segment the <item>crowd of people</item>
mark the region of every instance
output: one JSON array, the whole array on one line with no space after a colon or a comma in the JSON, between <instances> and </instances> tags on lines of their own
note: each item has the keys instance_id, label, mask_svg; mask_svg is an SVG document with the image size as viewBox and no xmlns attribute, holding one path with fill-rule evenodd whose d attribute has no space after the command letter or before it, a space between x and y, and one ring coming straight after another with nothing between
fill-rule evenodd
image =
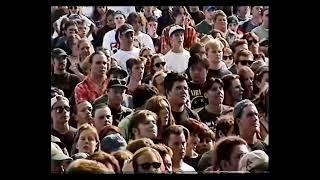
<instances>
[{"instance_id":1,"label":"crowd of people","mask_svg":"<svg viewBox=\"0 0 320 180\"><path fill-rule=\"evenodd\" d=\"M269 57L268 53L269 35L268 18L269 6L52 6L51 11L52 22L51 79L51 173L60 174L159 173L185 173L189 174L210 173L269 173L269 122L268 117L269 105Z\"/></svg>"}]
</instances>

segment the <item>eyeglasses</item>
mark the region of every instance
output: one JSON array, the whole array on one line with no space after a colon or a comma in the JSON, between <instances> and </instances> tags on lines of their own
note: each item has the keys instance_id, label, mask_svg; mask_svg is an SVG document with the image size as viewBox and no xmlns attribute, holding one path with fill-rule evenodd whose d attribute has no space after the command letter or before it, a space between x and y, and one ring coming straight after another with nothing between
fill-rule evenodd
<instances>
[{"instance_id":1,"label":"eyeglasses","mask_svg":"<svg viewBox=\"0 0 320 180\"><path fill-rule=\"evenodd\" d=\"M223 60L232 59L233 59L233 56L231 55L227 56L223 56Z\"/></svg>"},{"instance_id":2,"label":"eyeglasses","mask_svg":"<svg viewBox=\"0 0 320 180\"><path fill-rule=\"evenodd\" d=\"M142 168L142 169L147 170L149 170L152 165L154 169L155 167L156 169L160 168L161 164L162 163L156 162L152 162L154 163L148 163L140 164L139 166L143 167Z\"/></svg>"},{"instance_id":3,"label":"eyeglasses","mask_svg":"<svg viewBox=\"0 0 320 180\"><path fill-rule=\"evenodd\" d=\"M162 62L154 64L155 66L155 67L159 68L161 64L163 67L164 67L166 63L167 62Z\"/></svg>"},{"instance_id":4,"label":"eyeglasses","mask_svg":"<svg viewBox=\"0 0 320 180\"><path fill-rule=\"evenodd\" d=\"M240 65L245 65L252 66L250 65L254 62L253 61L247 60L243 60L238 62L242 64Z\"/></svg>"},{"instance_id":5,"label":"eyeglasses","mask_svg":"<svg viewBox=\"0 0 320 180\"><path fill-rule=\"evenodd\" d=\"M69 6L68 9L77 9L79 7L75 6Z\"/></svg>"},{"instance_id":6,"label":"eyeglasses","mask_svg":"<svg viewBox=\"0 0 320 180\"><path fill-rule=\"evenodd\" d=\"M68 106L58 106L60 107L56 107L52 109L54 110L58 113L62 113L65 109L67 112L70 112L70 107Z\"/></svg>"}]
</instances>

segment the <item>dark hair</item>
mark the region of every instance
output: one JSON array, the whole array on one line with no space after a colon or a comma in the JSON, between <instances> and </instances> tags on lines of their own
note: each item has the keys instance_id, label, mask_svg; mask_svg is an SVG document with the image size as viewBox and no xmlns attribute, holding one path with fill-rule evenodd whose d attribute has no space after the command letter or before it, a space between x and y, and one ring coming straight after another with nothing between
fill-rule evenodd
<instances>
[{"instance_id":1,"label":"dark hair","mask_svg":"<svg viewBox=\"0 0 320 180\"><path fill-rule=\"evenodd\" d=\"M109 106L106 105L108 104L102 103L98 104L97 104L93 106L92 115L94 118L96 110L101 109Z\"/></svg>"},{"instance_id":2,"label":"dark hair","mask_svg":"<svg viewBox=\"0 0 320 180\"><path fill-rule=\"evenodd\" d=\"M180 9L183 8L185 12L185 13L189 13L188 12L185 6L174 6L172 9L172 17L175 19L180 13Z\"/></svg>"},{"instance_id":3,"label":"dark hair","mask_svg":"<svg viewBox=\"0 0 320 180\"><path fill-rule=\"evenodd\" d=\"M132 72L132 69L133 65L143 64L143 59L141 58L129 58L126 62L127 72Z\"/></svg>"},{"instance_id":4,"label":"dark hair","mask_svg":"<svg viewBox=\"0 0 320 180\"><path fill-rule=\"evenodd\" d=\"M247 32L249 33L245 33L241 39L243 39L247 40L248 43L248 40L252 38L254 41L259 42L259 37L255 34L251 32Z\"/></svg>"},{"instance_id":5,"label":"dark hair","mask_svg":"<svg viewBox=\"0 0 320 180\"><path fill-rule=\"evenodd\" d=\"M264 12L270 9L268 8L270 7L265 7L261 10L261 14L263 17Z\"/></svg>"},{"instance_id":6,"label":"dark hair","mask_svg":"<svg viewBox=\"0 0 320 180\"><path fill-rule=\"evenodd\" d=\"M151 85L143 84L141 85L139 85L133 92L132 96L133 108L135 109L144 105L147 100L151 98L151 97L159 94L159 92L157 88Z\"/></svg>"},{"instance_id":7,"label":"dark hair","mask_svg":"<svg viewBox=\"0 0 320 180\"><path fill-rule=\"evenodd\" d=\"M134 140L133 140L129 142L126 148L127 148L127 150L134 154L136 151L144 147L151 147L155 144L154 143L151 139L147 138L142 138Z\"/></svg>"},{"instance_id":8,"label":"dark hair","mask_svg":"<svg viewBox=\"0 0 320 180\"><path fill-rule=\"evenodd\" d=\"M158 22L157 17L155 16L151 16L146 18L147 22Z\"/></svg>"},{"instance_id":9,"label":"dark hair","mask_svg":"<svg viewBox=\"0 0 320 180\"><path fill-rule=\"evenodd\" d=\"M120 173L121 172L118 160L116 158L111 155L107 153L102 151L97 151L99 152L96 152L88 157L86 158L90 160L94 160L98 162L103 163L106 167L110 167L108 166L111 165L113 169L116 173Z\"/></svg>"},{"instance_id":10,"label":"dark hair","mask_svg":"<svg viewBox=\"0 0 320 180\"><path fill-rule=\"evenodd\" d=\"M78 26L77 21L73 20L69 20L65 22L64 26L64 30L67 30L68 27L73 26L77 26L77 24Z\"/></svg>"},{"instance_id":11,"label":"dark hair","mask_svg":"<svg viewBox=\"0 0 320 180\"><path fill-rule=\"evenodd\" d=\"M216 83L220 84L223 88L224 86L224 84L222 80L218 78L210 77L212 78L207 79L203 86L202 90L202 94L203 94L209 90L210 90L213 84Z\"/></svg>"},{"instance_id":12,"label":"dark hair","mask_svg":"<svg viewBox=\"0 0 320 180\"><path fill-rule=\"evenodd\" d=\"M124 165L124 163L127 159L128 160L132 159L133 155L130 151L126 150L120 150L118 151L110 153L118 160L118 162L120 167L120 171L121 171Z\"/></svg>"},{"instance_id":13,"label":"dark hair","mask_svg":"<svg viewBox=\"0 0 320 180\"><path fill-rule=\"evenodd\" d=\"M187 81L187 78L183 75L176 72L172 72L168 73L164 80L164 88L166 92L167 93L172 90L172 88L175 82L178 81Z\"/></svg>"},{"instance_id":14,"label":"dark hair","mask_svg":"<svg viewBox=\"0 0 320 180\"><path fill-rule=\"evenodd\" d=\"M222 38L223 36L223 35L221 31L217 29L214 29L210 31L209 34L210 35L214 38L218 38L217 37L218 32Z\"/></svg>"},{"instance_id":15,"label":"dark hair","mask_svg":"<svg viewBox=\"0 0 320 180\"><path fill-rule=\"evenodd\" d=\"M216 167L220 167L220 164L222 160L229 161L230 159L231 154L235 146L240 145L247 145L246 141L243 139L239 137L235 136L227 136L229 137L222 138L217 142L215 147L216 153L216 159L214 165ZM221 168L220 170L222 170Z\"/></svg>"},{"instance_id":16,"label":"dark hair","mask_svg":"<svg viewBox=\"0 0 320 180\"><path fill-rule=\"evenodd\" d=\"M246 40L244 39L238 39L234 40L230 46L231 50L234 52L235 52L235 48L238 46L245 44L248 44Z\"/></svg>"},{"instance_id":17,"label":"dark hair","mask_svg":"<svg viewBox=\"0 0 320 180\"><path fill-rule=\"evenodd\" d=\"M205 48L205 45L204 44L200 42L197 42L193 44L192 45L190 48L190 56L192 56L196 54L197 53L199 53L201 48Z\"/></svg>"},{"instance_id":18,"label":"dark hair","mask_svg":"<svg viewBox=\"0 0 320 180\"><path fill-rule=\"evenodd\" d=\"M185 127L181 125L173 125L168 127L164 130L162 140L166 145L168 145L168 141L171 134L180 135L180 134L184 134L185 136L186 142L189 139L190 135L190 134L189 130Z\"/></svg>"},{"instance_id":19,"label":"dark hair","mask_svg":"<svg viewBox=\"0 0 320 180\"><path fill-rule=\"evenodd\" d=\"M134 12L133 12L129 14L127 18L127 21L126 22L131 25L132 25L134 20L138 18L140 18L141 20L141 18L138 13Z\"/></svg>"},{"instance_id":20,"label":"dark hair","mask_svg":"<svg viewBox=\"0 0 320 180\"><path fill-rule=\"evenodd\" d=\"M223 87L224 91L228 91L229 89L232 85L232 81L236 79L239 79L240 78L239 75L229 74L227 75L225 75L222 79L224 85Z\"/></svg>"},{"instance_id":21,"label":"dark hair","mask_svg":"<svg viewBox=\"0 0 320 180\"><path fill-rule=\"evenodd\" d=\"M151 147L158 151L161 157L164 158L166 154L167 156L167 153L170 157L171 159L173 155L173 152L171 148L164 144L160 143L159 144L155 144L152 146Z\"/></svg>"},{"instance_id":22,"label":"dark hair","mask_svg":"<svg viewBox=\"0 0 320 180\"><path fill-rule=\"evenodd\" d=\"M251 51L249 50L244 49L235 54L235 63L237 64L239 61L239 57L242 56L248 57L252 56L253 59L253 55Z\"/></svg>"},{"instance_id":23,"label":"dark hair","mask_svg":"<svg viewBox=\"0 0 320 180\"><path fill-rule=\"evenodd\" d=\"M135 112L134 112L132 116L131 117L130 121L128 125L129 139L132 138L134 138L133 131L132 133L133 128L138 128L139 124L141 124L145 123L148 117L148 116L152 116L155 120L156 121L158 121L158 115L155 113L151 111L147 110L139 110Z\"/></svg>"},{"instance_id":24,"label":"dark hair","mask_svg":"<svg viewBox=\"0 0 320 180\"><path fill-rule=\"evenodd\" d=\"M94 6L93 15L92 14L92 19L95 21L99 20L101 17L100 13L98 12L97 7L100 7L98 6ZM108 11L107 6L106 7L106 11Z\"/></svg>"},{"instance_id":25,"label":"dark hair","mask_svg":"<svg viewBox=\"0 0 320 180\"><path fill-rule=\"evenodd\" d=\"M187 67L188 71L192 66L200 64L201 65L207 70L209 69L209 62L207 58L201 58L201 57L197 55L194 55L190 56L188 64L188 69Z\"/></svg>"},{"instance_id":26,"label":"dark hair","mask_svg":"<svg viewBox=\"0 0 320 180\"><path fill-rule=\"evenodd\" d=\"M232 116L224 115L225 116L221 116L217 119L216 124L216 129L215 136L218 140L219 139L221 138L219 134L220 130L226 137L228 133L233 126L234 128L234 120Z\"/></svg>"}]
</instances>

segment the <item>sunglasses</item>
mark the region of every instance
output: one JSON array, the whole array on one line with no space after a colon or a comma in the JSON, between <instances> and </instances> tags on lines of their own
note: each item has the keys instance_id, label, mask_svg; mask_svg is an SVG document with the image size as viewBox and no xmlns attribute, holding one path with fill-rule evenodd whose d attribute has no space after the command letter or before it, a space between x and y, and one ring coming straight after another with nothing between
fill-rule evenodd
<instances>
[{"instance_id":1,"label":"sunglasses","mask_svg":"<svg viewBox=\"0 0 320 180\"><path fill-rule=\"evenodd\" d=\"M245 65L252 66L250 65L254 62L253 61L247 60L243 60L238 62L242 64L240 65Z\"/></svg>"},{"instance_id":2,"label":"sunglasses","mask_svg":"<svg viewBox=\"0 0 320 180\"><path fill-rule=\"evenodd\" d=\"M231 55L227 56L223 56L223 60L232 59L233 59L233 56Z\"/></svg>"},{"instance_id":3,"label":"sunglasses","mask_svg":"<svg viewBox=\"0 0 320 180\"><path fill-rule=\"evenodd\" d=\"M163 67L164 67L166 63L167 62L160 62L155 64L154 63L155 67L159 68L161 64Z\"/></svg>"},{"instance_id":4,"label":"sunglasses","mask_svg":"<svg viewBox=\"0 0 320 180\"><path fill-rule=\"evenodd\" d=\"M67 112L70 112L70 107L68 106L58 106L60 107L56 107L52 109L54 110L58 113L62 113L65 109Z\"/></svg>"},{"instance_id":5,"label":"sunglasses","mask_svg":"<svg viewBox=\"0 0 320 180\"><path fill-rule=\"evenodd\" d=\"M162 163L156 162L152 162L154 163L145 163L140 165L138 165L142 167L142 169L147 170L149 170L151 166L154 166L152 167L157 169L160 168L161 164Z\"/></svg>"},{"instance_id":6,"label":"sunglasses","mask_svg":"<svg viewBox=\"0 0 320 180\"><path fill-rule=\"evenodd\" d=\"M123 79L111 78L111 82L109 83L114 84L118 84L118 82L122 85L126 85L126 83L127 83L125 79Z\"/></svg>"},{"instance_id":7,"label":"sunglasses","mask_svg":"<svg viewBox=\"0 0 320 180\"><path fill-rule=\"evenodd\" d=\"M69 6L68 9L77 9L79 7L75 6Z\"/></svg>"}]
</instances>

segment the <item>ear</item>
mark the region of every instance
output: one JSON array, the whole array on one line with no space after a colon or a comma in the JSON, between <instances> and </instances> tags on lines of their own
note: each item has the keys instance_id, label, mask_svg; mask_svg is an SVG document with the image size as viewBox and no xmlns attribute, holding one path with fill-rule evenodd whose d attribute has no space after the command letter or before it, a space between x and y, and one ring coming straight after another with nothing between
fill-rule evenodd
<instances>
[{"instance_id":1,"label":"ear","mask_svg":"<svg viewBox=\"0 0 320 180\"><path fill-rule=\"evenodd\" d=\"M204 98L208 99L208 93L206 91L204 94Z\"/></svg>"},{"instance_id":2,"label":"ear","mask_svg":"<svg viewBox=\"0 0 320 180\"><path fill-rule=\"evenodd\" d=\"M139 134L139 129L137 128L132 128L132 132L134 136L140 135Z\"/></svg>"}]
</instances>

